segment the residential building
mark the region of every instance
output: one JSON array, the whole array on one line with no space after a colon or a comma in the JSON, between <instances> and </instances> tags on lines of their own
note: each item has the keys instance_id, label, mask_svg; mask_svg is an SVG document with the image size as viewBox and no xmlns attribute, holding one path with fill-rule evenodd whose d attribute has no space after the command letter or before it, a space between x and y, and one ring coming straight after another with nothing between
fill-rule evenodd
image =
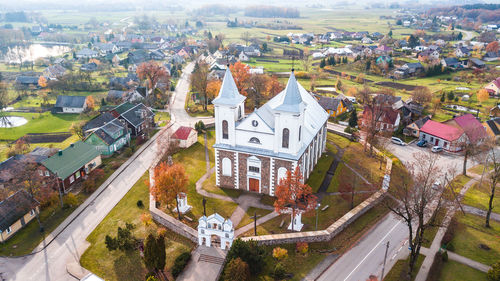
<instances>
[{"instance_id":1,"label":"residential building","mask_svg":"<svg viewBox=\"0 0 500 281\"><path fill-rule=\"evenodd\" d=\"M456 58L454 57L447 57L449 58L445 58L441 59L441 62L442 66L456 69L459 68L463 67L462 66L461 62Z\"/></svg>"},{"instance_id":2,"label":"residential building","mask_svg":"<svg viewBox=\"0 0 500 281\"><path fill-rule=\"evenodd\" d=\"M318 102L324 110L328 113L330 117L335 117L340 115L347 111L348 109L343 99L336 97L337 98L332 97L320 96Z\"/></svg>"},{"instance_id":3,"label":"residential building","mask_svg":"<svg viewBox=\"0 0 500 281\"><path fill-rule=\"evenodd\" d=\"M490 95L491 96L498 95L500 92L500 77L497 78L488 84L484 87L488 92Z\"/></svg>"},{"instance_id":4,"label":"residential building","mask_svg":"<svg viewBox=\"0 0 500 281\"><path fill-rule=\"evenodd\" d=\"M16 84L22 85L25 86L38 86L39 76L17 76L15 80Z\"/></svg>"},{"instance_id":5,"label":"residential building","mask_svg":"<svg viewBox=\"0 0 500 281\"><path fill-rule=\"evenodd\" d=\"M420 130L425 124L425 123L431 119L430 116L426 116L424 117L419 119L412 123L407 126L406 127L403 131L404 134L410 136L416 137L418 138L420 134Z\"/></svg>"},{"instance_id":6,"label":"residential building","mask_svg":"<svg viewBox=\"0 0 500 281\"><path fill-rule=\"evenodd\" d=\"M275 187L282 178L286 177L287 172L298 168L306 181L322 153L325 149L327 131L326 126L328 115L312 95L308 92L296 81L293 70L285 89L265 104L245 117L244 107L245 97L239 93L230 71L226 70L223 82L217 98L213 100L215 115L215 132L216 138L214 146L216 167L216 185L221 187L237 189L266 194L274 197Z\"/></svg>"},{"instance_id":7,"label":"residential building","mask_svg":"<svg viewBox=\"0 0 500 281\"><path fill-rule=\"evenodd\" d=\"M128 143L130 142L130 133L126 125L117 119L115 119L94 130L85 138L84 142L92 145L102 154L100 155L108 156L119 150Z\"/></svg>"},{"instance_id":8,"label":"residential building","mask_svg":"<svg viewBox=\"0 0 500 281\"><path fill-rule=\"evenodd\" d=\"M197 131L190 127L182 126L176 130L172 136L172 139L177 141L180 148L187 148L189 147L198 141L198 136Z\"/></svg>"},{"instance_id":9,"label":"residential building","mask_svg":"<svg viewBox=\"0 0 500 281\"><path fill-rule=\"evenodd\" d=\"M66 73L67 69L62 66L63 65L57 64L55 64L48 67L43 71L42 76L50 80L54 80L61 77Z\"/></svg>"},{"instance_id":10,"label":"residential building","mask_svg":"<svg viewBox=\"0 0 500 281\"><path fill-rule=\"evenodd\" d=\"M469 113L470 114L465 114L454 118L444 122L443 123L463 130L467 136L467 141L479 144L485 140L487 136L485 129L475 116Z\"/></svg>"},{"instance_id":11,"label":"residential building","mask_svg":"<svg viewBox=\"0 0 500 281\"><path fill-rule=\"evenodd\" d=\"M441 123L432 120L428 120L420 130L419 140L424 139L433 146L441 146L444 150L452 152L457 152L461 150L461 144L465 142L467 137L462 129Z\"/></svg>"},{"instance_id":12,"label":"residential building","mask_svg":"<svg viewBox=\"0 0 500 281\"><path fill-rule=\"evenodd\" d=\"M470 56L471 50L470 48L462 46L463 47L458 47L455 51L455 55L460 58L462 57L466 57Z\"/></svg>"},{"instance_id":13,"label":"residential building","mask_svg":"<svg viewBox=\"0 0 500 281\"><path fill-rule=\"evenodd\" d=\"M111 113L115 117L125 121L133 136L138 136L143 134L148 129L154 127L154 113L147 107L141 103L137 104L133 104L126 102L112 109Z\"/></svg>"},{"instance_id":14,"label":"residential building","mask_svg":"<svg viewBox=\"0 0 500 281\"><path fill-rule=\"evenodd\" d=\"M85 48L80 50L75 53L77 59L78 58L94 58L98 57L99 53L95 51L88 48Z\"/></svg>"},{"instance_id":15,"label":"residential building","mask_svg":"<svg viewBox=\"0 0 500 281\"><path fill-rule=\"evenodd\" d=\"M490 120L488 120L485 122L483 124L485 128L488 135L489 136L495 139L495 140L497 143L500 138L500 119L499 117L495 117Z\"/></svg>"},{"instance_id":16,"label":"residential building","mask_svg":"<svg viewBox=\"0 0 500 281\"><path fill-rule=\"evenodd\" d=\"M470 58L467 62L467 67L472 68L484 68L486 67L486 63L483 61L479 59L475 58Z\"/></svg>"},{"instance_id":17,"label":"residential building","mask_svg":"<svg viewBox=\"0 0 500 281\"><path fill-rule=\"evenodd\" d=\"M60 190L65 193L69 191L73 185L81 181L93 170L101 164L101 157L99 151L93 146L81 141L72 144L65 149L60 151L47 159L40 163L49 170L50 176L54 176L58 181Z\"/></svg>"},{"instance_id":18,"label":"residential building","mask_svg":"<svg viewBox=\"0 0 500 281\"><path fill-rule=\"evenodd\" d=\"M365 106L362 116L362 123L367 127L371 121L373 117L372 115L377 118L376 124L377 128L381 131L388 132L392 132L396 131L399 126L401 119L399 112L391 107L387 106L386 107L378 108L374 114L372 114L372 110L370 106Z\"/></svg>"},{"instance_id":19,"label":"residential building","mask_svg":"<svg viewBox=\"0 0 500 281\"><path fill-rule=\"evenodd\" d=\"M87 107L87 97L85 96L67 96L61 95L57 97L57 98L55 106L53 108L53 112L56 113L82 113Z\"/></svg>"},{"instance_id":20,"label":"residential building","mask_svg":"<svg viewBox=\"0 0 500 281\"><path fill-rule=\"evenodd\" d=\"M0 202L0 242L5 242L10 238L18 231L28 224L33 219L34 219L39 212L39 202L34 199L24 190L19 190L4 200Z\"/></svg>"}]
</instances>

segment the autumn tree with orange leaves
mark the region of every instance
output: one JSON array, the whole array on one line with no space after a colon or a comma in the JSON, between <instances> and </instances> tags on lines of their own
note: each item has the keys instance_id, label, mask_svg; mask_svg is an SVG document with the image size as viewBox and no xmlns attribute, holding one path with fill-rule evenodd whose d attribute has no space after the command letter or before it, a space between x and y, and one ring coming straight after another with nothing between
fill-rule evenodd
<instances>
[{"instance_id":1,"label":"autumn tree with orange leaves","mask_svg":"<svg viewBox=\"0 0 500 281\"><path fill-rule=\"evenodd\" d=\"M250 67L247 65L238 61L234 64L229 66L231 71L238 90L242 95L247 96L247 92L246 91L250 77Z\"/></svg>"},{"instance_id":2,"label":"autumn tree with orange leaves","mask_svg":"<svg viewBox=\"0 0 500 281\"><path fill-rule=\"evenodd\" d=\"M500 50L500 46L498 41L492 41L494 42L490 42L486 47L486 51L489 52L498 52Z\"/></svg>"},{"instance_id":3,"label":"autumn tree with orange leaves","mask_svg":"<svg viewBox=\"0 0 500 281\"><path fill-rule=\"evenodd\" d=\"M312 188L308 185L303 183L303 176L298 166L294 172L288 171L286 178L281 179L275 189L276 200L274 203L275 211L280 214L291 212L292 220L292 231L294 228L294 218L298 211L305 213L315 208L317 200L316 196L312 194Z\"/></svg>"},{"instance_id":4,"label":"autumn tree with orange leaves","mask_svg":"<svg viewBox=\"0 0 500 281\"><path fill-rule=\"evenodd\" d=\"M179 203L177 198L179 193L186 192L188 183L188 176L186 175L184 167L180 164L177 163L169 166L166 162L162 162L154 168L154 172L153 179L154 185L150 187L151 194L154 196L157 201L168 206L168 204L175 200L178 214L178 219L181 219L179 208Z\"/></svg>"},{"instance_id":5,"label":"autumn tree with orange leaves","mask_svg":"<svg viewBox=\"0 0 500 281\"><path fill-rule=\"evenodd\" d=\"M94 110L95 106L95 99L91 96L87 96L86 100L87 106L88 109L90 110Z\"/></svg>"},{"instance_id":6,"label":"autumn tree with orange leaves","mask_svg":"<svg viewBox=\"0 0 500 281\"><path fill-rule=\"evenodd\" d=\"M485 89L481 89L481 91L480 89L476 95L477 95L477 100L482 103L488 100L489 98L489 94L487 90Z\"/></svg>"},{"instance_id":7,"label":"autumn tree with orange leaves","mask_svg":"<svg viewBox=\"0 0 500 281\"><path fill-rule=\"evenodd\" d=\"M210 80L207 85L207 90L206 88L208 98L212 99L216 97L217 96L222 84L221 80L215 79L211 80Z\"/></svg>"},{"instance_id":8,"label":"autumn tree with orange leaves","mask_svg":"<svg viewBox=\"0 0 500 281\"><path fill-rule=\"evenodd\" d=\"M47 80L44 76L40 76L38 80L38 85L43 88L47 87L48 83L47 85Z\"/></svg>"},{"instance_id":9,"label":"autumn tree with orange leaves","mask_svg":"<svg viewBox=\"0 0 500 281\"><path fill-rule=\"evenodd\" d=\"M159 82L163 79L168 79L169 76L164 67L158 63L154 61L151 61L142 63L138 66L136 72L138 76L141 80L147 80L148 88L151 93L148 98L151 100L151 104L156 101L156 96L155 91L157 87L158 82Z\"/></svg>"}]
</instances>

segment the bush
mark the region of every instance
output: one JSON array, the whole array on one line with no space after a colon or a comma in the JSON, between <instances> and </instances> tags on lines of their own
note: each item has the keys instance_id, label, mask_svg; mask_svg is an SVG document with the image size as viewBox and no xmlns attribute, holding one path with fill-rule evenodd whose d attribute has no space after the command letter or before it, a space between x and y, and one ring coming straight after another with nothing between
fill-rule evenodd
<instances>
[{"instance_id":1,"label":"bush","mask_svg":"<svg viewBox=\"0 0 500 281\"><path fill-rule=\"evenodd\" d=\"M127 222L125 228L117 227L117 235L115 239L106 234L105 241L106 246L109 251L118 249L122 251L128 251L134 249L137 242L137 239L133 236L131 232L136 226Z\"/></svg>"},{"instance_id":2,"label":"bush","mask_svg":"<svg viewBox=\"0 0 500 281\"><path fill-rule=\"evenodd\" d=\"M261 272L264 266L264 257L265 253L264 249L260 246L254 241L244 241L240 239L236 239L233 243L226 257L229 260L239 257L245 262L250 265L250 272L252 276L257 275Z\"/></svg>"},{"instance_id":3,"label":"bush","mask_svg":"<svg viewBox=\"0 0 500 281\"><path fill-rule=\"evenodd\" d=\"M455 250L454 245L450 242L451 243L447 243L445 246L446 250L454 252L453 251Z\"/></svg>"},{"instance_id":4,"label":"bush","mask_svg":"<svg viewBox=\"0 0 500 281\"><path fill-rule=\"evenodd\" d=\"M189 261L191 257L191 253L189 252L184 252L181 254L176 258L174 262L174 266L172 268L172 272L171 272L174 277L174 278L178 277L181 272L182 272Z\"/></svg>"},{"instance_id":5,"label":"bush","mask_svg":"<svg viewBox=\"0 0 500 281\"><path fill-rule=\"evenodd\" d=\"M309 79L310 77L309 73L308 73L304 71L296 71L295 73L295 77L298 79Z\"/></svg>"},{"instance_id":6,"label":"bush","mask_svg":"<svg viewBox=\"0 0 500 281\"><path fill-rule=\"evenodd\" d=\"M298 252L304 254L308 252L308 243L304 242L299 242L296 244L296 248Z\"/></svg>"},{"instance_id":7,"label":"bush","mask_svg":"<svg viewBox=\"0 0 500 281\"><path fill-rule=\"evenodd\" d=\"M224 271L224 280L227 281L245 281L250 279L250 274L249 267L247 263L243 261L238 256L238 258L230 260L226 267Z\"/></svg>"},{"instance_id":8,"label":"bush","mask_svg":"<svg viewBox=\"0 0 500 281\"><path fill-rule=\"evenodd\" d=\"M281 263L277 263L274 269L273 275L274 279L279 280L284 279L286 272L284 267Z\"/></svg>"},{"instance_id":9,"label":"bush","mask_svg":"<svg viewBox=\"0 0 500 281\"><path fill-rule=\"evenodd\" d=\"M448 260L448 256L447 251L444 251L441 255L441 257L442 261L447 262Z\"/></svg>"},{"instance_id":10,"label":"bush","mask_svg":"<svg viewBox=\"0 0 500 281\"><path fill-rule=\"evenodd\" d=\"M136 204L137 204L137 207L142 208L144 207L144 204L142 200L138 200Z\"/></svg>"},{"instance_id":11,"label":"bush","mask_svg":"<svg viewBox=\"0 0 500 281\"><path fill-rule=\"evenodd\" d=\"M148 281L158 281L158 278L157 280L155 272L151 271L147 273L145 277L145 280Z\"/></svg>"},{"instance_id":12,"label":"bush","mask_svg":"<svg viewBox=\"0 0 500 281\"><path fill-rule=\"evenodd\" d=\"M273 249L273 253L272 256L279 261L286 259L288 256L288 251L285 249L278 247L277 247Z\"/></svg>"},{"instance_id":13,"label":"bush","mask_svg":"<svg viewBox=\"0 0 500 281\"><path fill-rule=\"evenodd\" d=\"M500 281L500 261L497 261L497 262L493 264L490 270L488 271L487 276L488 280L491 281Z\"/></svg>"},{"instance_id":14,"label":"bush","mask_svg":"<svg viewBox=\"0 0 500 281\"><path fill-rule=\"evenodd\" d=\"M78 198L72 193L68 193L63 199L63 204L64 208L68 208L73 207L78 205Z\"/></svg>"},{"instance_id":15,"label":"bush","mask_svg":"<svg viewBox=\"0 0 500 281\"><path fill-rule=\"evenodd\" d=\"M352 134L357 132L358 130L356 128L350 127L346 127L344 130L345 133Z\"/></svg>"},{"instance_id":16,"label":"bush","mask_svg":"<svg viewBox=\"0 0 500 281\"><path fill-rule=\"evenodd\" d=\"M445 245L449 243L453 238L458 227L458 223L455 217L454 216L451 220L449 225L445 233L441 242L441 243Z\"/></svg>"}]
</instances>

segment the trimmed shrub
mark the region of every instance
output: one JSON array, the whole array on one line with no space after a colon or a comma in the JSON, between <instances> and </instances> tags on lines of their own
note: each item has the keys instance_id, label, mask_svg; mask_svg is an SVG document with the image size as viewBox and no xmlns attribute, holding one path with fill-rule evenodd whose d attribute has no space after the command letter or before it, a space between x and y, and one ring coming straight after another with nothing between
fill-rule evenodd
<instances>
[{"instance_id":1,"label":"trimmed shrub","mask_svg":"<svg viewBox=\"0 0 500 281\"><path fill-rule=\"evenodd\" d=\"M224 271L224 280L227 281L245 281L250 279L250 272L249 267L247 263L243 261L238 256L238 258L230 260L226 267Z\"/></svg>"},{"instance_id":2,"label":"trimmed shrub","mask_svg":"<svg viewBox=\"0 0 500 281\"><path fill-rule=\"evenodd\" d=\"M277 263L274 269L273 275L274 279L279 280L284 279L286 272L286 271L284 267L281 263Z\"/></svg>"},{"instance_id":3,"label":"trimmed shrub","mask_svg":"<svg viewBox=\"0 0 500 281\"><path fill-rule=\"evenodd\" d=\"M300 242L296 243L296 248L298 252L304 254L308 252L308 243L304 242Z\"/></svg>"},{"instance_id":4,"label":"trimmed shrub","mask_svg":"<svg viewBox=\"0 0 500 281\"><path fill-rule=\"evenodd\" d=\"M189 261L191 257L191 253L189 252L184 252L178 256L175 260L174 262L174 266L172 268L172 272L171 272L174 277L175 278L179 276L181 272L182 272Z\"/></svg>"},{"instance_id":5,"label":"trimmed shrub","mask_svg":"<svg viewBox=\"0 0 500 281\"><path fill-rule=\"evenodd\" d=\"M278 247L277 247L273 249L273 255L272 253L273 258L274 258L279 261L286 259L288 256L288 251L285 249Z\"/></svg>"},{"instance_id":6,"label":"trimmed shrub","mask_svg":"<svg viewBox=\"0 0 500 281\"><path fill-rule=\"evenodd\" d=\"M136 204L137 204L137 207L142 208L144 207L144 204L142 200L138 200Z\"/></svg>"}]
</instances>

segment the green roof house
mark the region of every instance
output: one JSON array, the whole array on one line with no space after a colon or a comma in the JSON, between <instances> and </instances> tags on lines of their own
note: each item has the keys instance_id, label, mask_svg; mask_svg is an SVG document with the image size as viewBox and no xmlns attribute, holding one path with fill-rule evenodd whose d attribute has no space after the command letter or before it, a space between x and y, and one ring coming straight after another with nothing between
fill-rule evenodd
<instances>
[{"instance_id":1,"label":"green roof house","mask_svg":"<svg viewBox=\"0 0 500 281\"><path fill-rule=\"evenodd\" d=\"M100 152L93 146L81 141L79 141L60 151L42 162L42 164L49 170L51 175L57 177L61 188L63 192L67 192L75 183L82 181L90 172L101 164L101 159Z\"/></svg>"},{"instance_id":2,"label":"green roof house","mask_svg":"<svg viewBox=\"0 0 500 281\"><path fill-rule=\"evenodd\" d=\"M96 129L85 138L85 143L90 144L96 148L102 155L112 155L114 152L119 150L130 141L130 132L126 125L122 124L117 118L111 121Z\"/></svg>"}]
</instances>

